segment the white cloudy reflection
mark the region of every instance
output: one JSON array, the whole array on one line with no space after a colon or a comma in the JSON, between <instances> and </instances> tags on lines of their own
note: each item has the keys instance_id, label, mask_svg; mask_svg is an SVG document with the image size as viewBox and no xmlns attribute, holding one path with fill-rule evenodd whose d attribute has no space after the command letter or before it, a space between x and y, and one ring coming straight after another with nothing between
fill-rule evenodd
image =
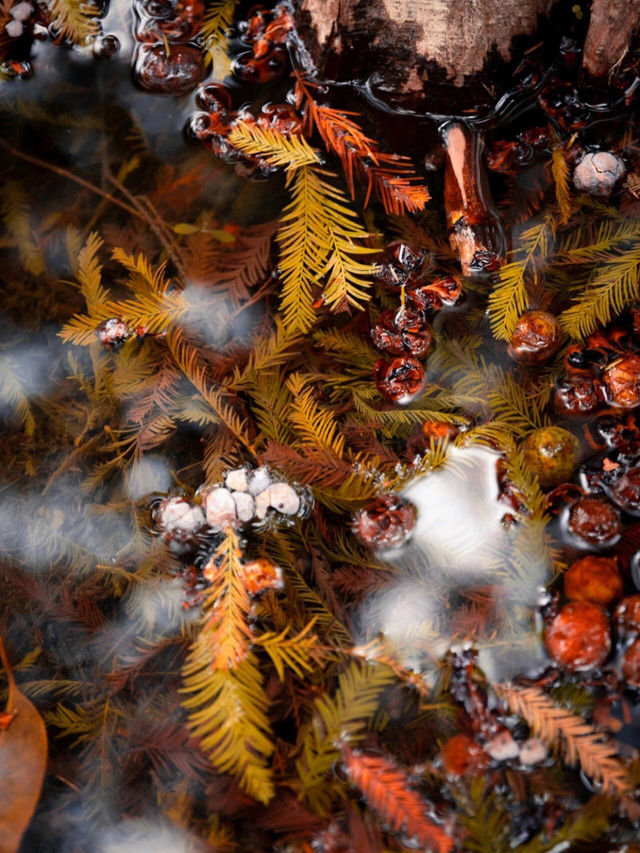
<instances>
[{"instance_id":1,"label":"white cloudy reflection","mask_svg":"<svg viewBox=\"0 0 640 853\"><path fill-rule=\"evenodd\" d=\"M204 852L205 845L185 829L172 825L161 816L147 819L133 819L122 822L98 834L92 853L195 853Z\"/></svg>"},{"instance_id":2,"label":"white cloudy reflection","mask_svg":"<svg viewBox=\"0 0 640 853\"><path fill-rule=\"evenodd\" d=\"M463 449L451 448L444 468L411 482L403 494L417 506L419 515L413 539L406 547L383 557L394 569L394 578L381 590L371 595L362 606L358 621L361 643L382 633L405 665L426 670L452 645L474 638L480 650L480 663L492 678L505 677L530 666L543 657L534 619L534 608L537 591L547 578L549 567L545 558L532 556L523 582L523 571L514 566L514 552L523 527L506 529L501 520L509 508L499 502L496 475L497 454L485 448L471 447ZM478 610L486 614L483 628L478 627Z\"/></svg>"}]
</instances>

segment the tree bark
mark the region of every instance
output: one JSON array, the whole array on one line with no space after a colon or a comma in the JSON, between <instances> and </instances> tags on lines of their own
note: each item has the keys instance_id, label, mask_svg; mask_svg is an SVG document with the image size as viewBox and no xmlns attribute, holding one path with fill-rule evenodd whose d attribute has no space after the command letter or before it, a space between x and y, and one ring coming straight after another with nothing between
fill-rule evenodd
<instances>
[{"instance_id":1,"label":"tree bark","mask_svg":"<svg viewBox=\"0 0 640 853\"><path fill-rule=\"evenodd\" d=\"M593 0L589 28L584 47L583 67L593 78L605 78L621 63L628 51L634 34L638 29L640 18L640 0Z\"/></svg>"},{"instance_id":2,"label":"tree bark","mask_svg":"<svg viewBox=\"0 0 640 853\"><path fill-rule=\"evenodd\" d=\"M482 76L483 71L505 65L523 49L514 52L514 40L535 33L540 15L548 14L558 0L296 0L296 25L310 63L314 66L319 79L368 82L376 91L388 93L395 103L425 103L441 111L436 101L447 89L447 97L461 102L474 98L475 92L469 90L469 83Z\"/></svg>"}]
</instances>

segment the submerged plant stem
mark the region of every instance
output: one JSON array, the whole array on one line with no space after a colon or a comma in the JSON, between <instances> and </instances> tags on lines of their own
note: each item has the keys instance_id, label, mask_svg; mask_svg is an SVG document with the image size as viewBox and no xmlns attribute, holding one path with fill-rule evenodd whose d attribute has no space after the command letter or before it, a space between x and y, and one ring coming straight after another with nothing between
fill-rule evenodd
<instances>
[{"instance_id":1,"label":"submerged plant stem","mask_svg":"<svg viewBox=\"0 0 640 853\"><path fill-rule=\"evenodd\" d=\"M0 139L0 146L7 150L14 156L24 161L57 174L80 185L92 192L103 197L113 204L119 207L137 218L144 219L144 217L133 207L125 203L86 180L61 167L55 165L46 161L20 151L12 146L4 140Z\"/></svg>"}]
</instances>

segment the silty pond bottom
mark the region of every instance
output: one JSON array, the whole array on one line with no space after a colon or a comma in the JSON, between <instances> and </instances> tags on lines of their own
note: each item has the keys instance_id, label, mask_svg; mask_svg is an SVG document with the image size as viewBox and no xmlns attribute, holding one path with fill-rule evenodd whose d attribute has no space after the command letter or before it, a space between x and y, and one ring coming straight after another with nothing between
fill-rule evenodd
<instances>
[{"instance_id":1,"label":"silty pond bottom","mask_svg":"<svg viewBox=\"0 0 640 853\"><path fill-rule=\"evenodd\" d=\"M632 850L638 836L640 640L640 273L640 166L633 99L595 123L566 66L545 77L509 124L487 125L477 163L489 169L501 239L465 258L465 240L454 238L441 139L433 122L381 112L346 92L316 87L295 62L295 31L287 7L253 10L241 2L114 2L92 10L69 3L2 3L0 106L2 341L0 349L0 542L3 613L0 629L6 711L0 716L3 828L11 851L171 851ZM578 37L580 17L567 17L567 38ZM464 141L474 122L448 130Z\"/></svg>"}]
</instances>

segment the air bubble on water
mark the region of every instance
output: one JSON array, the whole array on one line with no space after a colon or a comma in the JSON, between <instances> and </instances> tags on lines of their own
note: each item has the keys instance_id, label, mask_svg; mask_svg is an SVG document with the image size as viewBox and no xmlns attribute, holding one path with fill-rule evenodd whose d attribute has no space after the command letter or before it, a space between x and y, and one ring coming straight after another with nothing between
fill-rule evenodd
<instances>
[{"instance_id":1,"label":"air bubble on water","mask_svg":"<svg viewBox=\"0 0 640 853\"><path fill-rule=\"evenodd\" d=\"M436 470L416 477L400 493L417 507L418 515L411 542L394 552L385 552L382 561L392 567L395 575L384 587L371 594L362 604L356 619L356 643L363 645L380 633L384 636L403 665L415 668L429 667L455 642L463 642L468 590L481 589L494 614L490 639L472 634L465 638L477 640L480 664L490 678L502 678L521 671L544 657L534 618L537 589L548 580L549 566L543 561L533 566L525 590L516 575L509 572L508 559L512 543L521 527L506 531L501 523L505 507L500 502L496 472L497 452L481 447L450 447L446 463ZM512 618L519 620L516 638Z\"/></svg>"}]
</instances>

